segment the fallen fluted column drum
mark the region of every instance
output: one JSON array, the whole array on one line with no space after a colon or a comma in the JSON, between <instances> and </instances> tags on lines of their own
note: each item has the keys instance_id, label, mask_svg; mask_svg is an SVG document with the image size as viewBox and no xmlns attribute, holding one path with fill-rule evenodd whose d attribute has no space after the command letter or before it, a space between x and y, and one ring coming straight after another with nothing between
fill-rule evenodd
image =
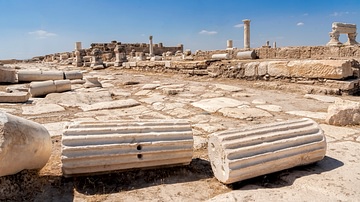
<instances>
[{"instance_id":1,"label":"fallen fluted column drum","mask_svg":"<svg viewBox=\"0 0 360 202\"><path fill-rule=\"evenodd\" d=\"M46 128L40 124L0 111L0 177L2 176L14 174L25 169L40 169L46 164L51 154L52 146L50 135Z\"/></svg>"},{"instance_id":2,"label":"fallen fluted column drum","mask_svg":"<svg viewBox=\"0 0 360 202\"><path fill-rule=\"evenodd\" d=\"M325 156L326 148L326 141L323 132L316 122L310 119L305 118L301 119L274 123L254 126L246 128L234 130L230 130L212 134L209 139L208 144L208 152L212 169L216 178L223 183L227 184L278 171L301 165L305 165L319 161Z\"/></svg>"},{"instance_id":3,"label":"fallen fluted column drum","mask_svg":"<svg viewBox=\"0 0 360 202\"><path fill-rule=\"evenodd\" d=\"M18 81L21 82L42 81L51 80L63 80L64 78L64 72L62 71L50 71L32 70L20 70L17 72L18 76Z\"/></svg>"},{"instance_id":4,"label":"fallen fluted column drum","mask_svg":"<svg viewBox=\"0 0 360 202\"><path fill-rule=\"evenodd\" d=\"M119 121L97 122L74 122L65 127L62 138L62 154L61 158L63 175L68 177L69 176L100 173L117 170L125 170L135 168L146 168L162 166L186 165L191 162L193 153L193 139L191 126L186 120L159 120L135 121Z\"/></svg>"}]
</instances>

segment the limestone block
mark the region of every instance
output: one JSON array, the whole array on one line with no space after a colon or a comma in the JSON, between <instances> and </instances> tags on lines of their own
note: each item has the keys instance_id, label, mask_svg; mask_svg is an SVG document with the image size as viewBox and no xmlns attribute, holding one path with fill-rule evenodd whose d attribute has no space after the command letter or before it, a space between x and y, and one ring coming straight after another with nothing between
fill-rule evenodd
<instances>
[{"instance_id":1,"label":"limestone block","mask_svg":"<svg viewBox=\"0 0 360 202\"><path fill-rule=\"evenodd\" d=\"M326 141L323 132L316 122L310 119L300 119L253 126L240 129L230 130L212 134L209 139L208 144L208 153L212 169L216 178L223 183L227 184L278 171L301 165L304 165L319 161L325 156L326 148Z\"/></svg>"},{"instance_id":2,"label":"limestone block","mask_svg":"<svg viewBox=\"0 0 360 202\"><path fill-rule=\"evenodd\" d=\"M28 84L24 85L25 84L20 84L18 85L13 85L6 87L6 91L7 93L20 92L28 92L29 89Z\"/></svg>"},{"instance_id":3,"label":"limestone block","mask_svg":"<svg viewBox=\"0 0 360 202\"><path fill-rule=\"evenodd\" d=\"M102 86L103 85L99 82L97 77L87 77L86 76L85 81L84 87L86 88L99 87L101 88Z\"/></svg>"},{"instance_id":4,"label":"limestone block","mask_svg":"<svg viewBox=\"0 0 360 202\"><path fill-rule=\"evenodd\" d=\"M290 77L291 75L291 73L289 67L287 65L288 61L269 61L267 67L267 71L270 76L277 77Z\"/></svg>"},{"instance_id":5,"label":"limestone block","mask_svg":"<svg viewBox=\"0 0 360 202\"><path fill-rule=\"evenodd\" d=\"M334 79L341 79L352 76L353 74L351 63L349 60L297 60L295 61L290 61L287 65L291 71L291 76L294 77L319 78Z\"/></svg>"},{"instance_id":6,"label":"limestone block","mask_svg":"<svg viewBox=\"0 0 360 202\"><path fill-rule=\"evenodd\" d=\"M236 58L239 59L245 60L246 59L256 59L257 57L256 53L253 49L253 51L247 51L239 52L236 54Z\"/></svg>"},{"instance_id":7,"label":"limestone block","mask_svg":"<svg viewBox=\"0 0 360 202\"><path fill-rule=\"evenodd\" d=\"M348 91L359 87L360 81L360 79L352 79L350 80L343 81L335 80L326 80L325 85L331 88L335 88L340 89L346 91Z\"/></svg>"},{"instance_id":8,"label":"limestone block","mask_svg":"<svg viewBox=\"0 0 360 202\"><path fill-rule=\"evenodd\" d=\"M22 92L6 93L1 93L0 91L0 103L16 103L27 102L30 96L30 93L26 92Z\"/></svg>"},{"instance_id":9,"label":"limestone block","mask_svg":"<svg viewBox=\"0 0 360 202\"><path fill-rule=\"evenodd\" d=\"M244 76L247 77L256 77L258 73L257 72L259 64L259 62L249 62L251 63L247 63L244 65L245 69Z\"/></svg>"},{"instance_id":10,"label":"limestone block","mask_svg":"<svg viewBox=\"0 0 360 202\"><path fill-rule=\"evenodd\" d=\"M66 71L64 72L65 78L66 79L74 80L77 79L83 79L83 75L82 72L74 70L75 71Z\"/></svg>"},{"instance_id":11,"label":"limestone block","mask_svg":"<svg viewBox=\"0 0 360 202\"><path fill-rule=\"evenodd\" d=\"M338 99L340 100L336 100L334 104L333 104L328 107L328 111L326 119L326 123L333 125L343 126L348 125L359 125L360 123L360 103L358 102L351 101L347 100L342 100Z\"/></svg>"},{"instance_id":12,"label":"limestone block","mask_svg":"<svg viewBox=\"0 0 360 202\"><path fill-rule=\"evenodd\" d=\"M46 164L51 154L52 144L50 136L45 127L37 123L0 111L0 177L2 176L14 174L25 169L40 169Z\"/></svg>"},{"instance_id":13,"label":"limestone block","mask_svg":"<svg viewBox=\"0 0 360 202\"><path fill-rule=\"evenodd\" d=\"M89 105L82 105L80 108L84 111L93 111L97 110L110 109L123 108L132 107L140 105L141 104L137 101L133 99L127 99L125 100L116 100L104 102L100 102Z\"/></svg>"},{"instance_id":14,"label":"limestone block","mask_svg":"<svg viewBox=\"0 0 360 202\"><path fill-rule=\"evenodd\" d=\"M2 67L0 67L0 83L17 83L17 77L16 70L14 69Z\"/></svg>"},{"instance_id":15,"label":"limestone block","mask_svg":"<svg viewBox=\"0 0 360 202\"><path fill-rule=\"evenodd\" d=\"M342 23L338 22L334 22L333 24L332 22L332 29L339 32L340 33L356 33L356 24Z\"/></svg>"},{"instance_id":16,"label":"limestone block","mask_svg":"<svg viewBox=\"0 0 360 202\"><path fill-rule=\"evenodd\" d=\"M225 54L214 54L210 57L213 59L230 59L230 55L227 53L223 53Z\"/></svg>"},{"instance_id":17,"label":"limestone block","mask_svg":"<svg viewBox=\"0 0 360 202\"><path fill-rule=\"evenodd\" d=\"M99 173L116 170L125 170L135 168L146 168L163 166L186 165L191 162L193 153L193 138L191 126L187 121L172 119L170 120L125 121L89 122L78 122L72 123L64 129L62 140L62 154L61 158L63 175L68 176L83 174Z\"/></svg>"},{"instance_id":18,"label":"limestone block","mask_svg":"<svg viewBox=\"0 0 360 202\"><path fill-rule=\"evenodd\" d=\"M260 64L258 66L258 76L265 76L268 72L268 63L270 62L260 62Z\"/></svg>"},{"instance_id":19,"label":"limestone block","mask_svg":"<svg viewBox=\"0 0 360 202\"><path fill-rule=\"evenodd\" d=\"M64 78L64 73L61 71L53 71L27 70L20 70L17 72L18 76L18 81L21 82L41 81L52 80L63 80Z\"/></svg>"}]
</instances>

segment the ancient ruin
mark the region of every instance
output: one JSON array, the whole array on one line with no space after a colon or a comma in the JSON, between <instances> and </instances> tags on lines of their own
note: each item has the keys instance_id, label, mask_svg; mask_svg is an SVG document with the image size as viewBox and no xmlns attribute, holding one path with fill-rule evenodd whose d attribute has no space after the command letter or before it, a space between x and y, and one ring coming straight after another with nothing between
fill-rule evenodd
<instances>
[{"instance_id":1,"label":"ancient ruin","mask_svg":"<svg viewBox=\"0 0 360 202\"><path fill-rule=\"evenodd\" d=\"M237 48L237 38L227 40L219 50L196 50L184 49L184 45L164 46L158 36L145 36L145 42L125 43L115 40L108 43L91 43L88 48L79 41L66 52L37 56L29 60L3 60L0 67L0 201L44 201L48 200L141 201L155 198L165 201L228 201L233 198L240 201L253 201L276 200L312 201L314 195L321 196L321 200L338 201L356 201L360 195L357 177L359 157L360 111L359 99L360 89L360 48L356 41L356 24L334 23L330 42L325 46L282 47L268 41L259 47L253 47L250 38L250 20L246 19L236 28L243 27L244 35L244 47ZM339 34L348 34L348 42L339 42Z\"/></svg>"},{"instance_id":2,"label":"ancient ruin","mask_svg":"<svg viewBox=\"0 0 360 202\"><path fill-rule=\"evenodd\" d=\"M327 44L327 46L337 46L342 45L342 44L339 40L340 33L341 34L347 34L348 38L348 41L343 44L345 45L356 45L359 43L356 41L357 31L356 24L351 24L345 23L336 22L332 23L332 30L329 34L330 36L330 40Z\"/></svg>"}]
</instances>

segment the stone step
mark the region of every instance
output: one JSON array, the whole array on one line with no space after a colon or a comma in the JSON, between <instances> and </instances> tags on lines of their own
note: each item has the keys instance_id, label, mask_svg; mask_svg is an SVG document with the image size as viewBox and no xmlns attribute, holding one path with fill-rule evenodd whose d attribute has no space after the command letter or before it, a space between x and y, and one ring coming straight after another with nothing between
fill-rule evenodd
<instances>
[{"instance_id":1,"label":"stone step","mask_svg":"<svg viewBox=\"0 0 360 202\"><path fill-rule=\"evenodd\" d=\"M223 183L227 184L278 171L301 165L309 164L321 160L325 156L326 148L326 141L323 132L316 122L310 119L300 119L248 127L242 129L230 130L212 134L209 139L208 146L209 157L214 174L217 179Z\"/></svg>"},{"instance_id":2,"label":"stone step","mask_svg":"<svg viewBox=\"0 0 360 202\"><path fill-rule=\"evenodd\" d=\"M164 166L186 165L191 162L193 153L193 138L191 126L187 121L183 120L174 119L172 120L163 120L131 121L88 122L74 122L64 128L62 142L62 156L61 158L63 175L67 177L77 175L100 173L118 170L124 170L136 168L144 168Z\"/></svg>"}]
</instances>

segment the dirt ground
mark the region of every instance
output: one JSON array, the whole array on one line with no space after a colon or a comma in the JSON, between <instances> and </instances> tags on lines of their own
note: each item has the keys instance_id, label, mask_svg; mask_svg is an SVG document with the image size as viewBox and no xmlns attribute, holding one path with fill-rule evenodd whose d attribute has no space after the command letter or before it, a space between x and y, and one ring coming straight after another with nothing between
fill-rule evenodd
<instances>
[{"instance_id":1,"label":"dirt ground","mask_svg":"<svg viewBox=\"0 0 360 202\"><path fill-rule=\"evenodd\" d=\"M61 165L61 135L50 132L52 136L53 150L50 158L45 167L38 171L23 171L15 175L0 177L0 201L208 201L348 201L360 201L360 171L359 167L360 139L360 126L334 127L325 124L324 119L318 118L313 119L322 126L327 138L328 146L326 157L319 162L309 165L293 168L227 185L222 184L214 177L207 154L206 139L211 133L228 129L304 117L287 112L293 111L303 111L317 113L325 113L330 104L314 99L303 98L305 94L311 91L312 87L278 81L269 82L263 81L248 81L169 74L159 74L148 72L140 72L108 68L103 70L85 72L86 76L93 75L98 77L104 87L100 90L110 92L112 100L131 98L141 102L140 107L136 108L105 110L88 113L84 112L78 107L63 105L59 102L63 97L49 98L31 98L28 103L20 104L12 104L0 103L0 109L42 124L69 122L85 118L102 121L113 119L139 119L175 117L189 120L192 126L196 144L194 148L193 158L190 165L173 167L150 169L137 169L126 171L116 171L104 174L66 178L62 176ZM282 111L269 111L272 117L249 117L245 119L226 117L217 112L210 113L191 105L192 102L215 97L226 97L243 101L249 102L251 107L255 107L256 103L262 102L281 107ZM36 114L23 114L24 107L35 106L44 101L61 105L65 110L56 112ZM144 84L156 83L161 86L178 85L183 90L176 94L168 94L160 88L144 92L141 88ZM154 103L148 102L148 98L158 99L159 95L163 96L159 102L165 106L160 110L155 107ZM85 92L91 93L96 91L85 91L81 85L73 85L73 93L79 94ZM240 88L237 92L221 87L216 87L217 84ZM339 98L350 100L359 101L359 97L349 96L343 96ZM0 85L0 91L5 91L6 85ZM136 81L134 85L124 85L130 81Z\"/></svg>"}]
</instances>

